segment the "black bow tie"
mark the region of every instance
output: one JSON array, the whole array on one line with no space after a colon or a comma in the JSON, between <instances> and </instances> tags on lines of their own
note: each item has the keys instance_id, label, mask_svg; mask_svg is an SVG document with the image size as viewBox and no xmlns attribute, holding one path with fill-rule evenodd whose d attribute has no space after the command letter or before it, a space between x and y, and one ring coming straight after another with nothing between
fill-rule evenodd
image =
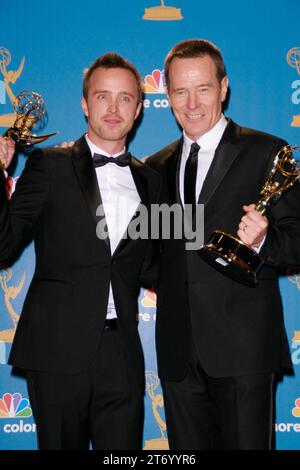
<instances>
[{"instance_id":1,"label":"black bow tie","mask_svg":"<svg viewBox=\"0 0 300 470\"><path fill-rule=\"evenodd\" d=\"M127 166L129 165L131 156L129 152L125 152L117 157L108 157L104 155L100 154L94 154L93 159L94 166L95 168L103 166L107 164L108 163L114 163L118 165L119 166Z\"/></svg>"}]
</instances>

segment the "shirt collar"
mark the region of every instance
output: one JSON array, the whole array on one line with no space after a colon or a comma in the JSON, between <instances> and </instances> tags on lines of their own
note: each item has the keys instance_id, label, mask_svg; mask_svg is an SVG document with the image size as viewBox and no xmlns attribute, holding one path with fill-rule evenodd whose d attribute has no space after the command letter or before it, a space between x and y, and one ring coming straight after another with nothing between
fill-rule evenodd
<instances>
[{"instance_id":1,"label":"shirt collar","mask_svg":"<svg viewBox=\"0 0 300 470\"><path fill-rule=\"evenodd\" d=\"M200 151L214 151L217 147L221 139L225 129L228 123L224 115L222 114L219 120L212 129L211 129L197 140L197 142L201 149ZM184 149L187 154L190 152L190 147L194 141L192 141L186 134L183 130L184 145Z\"/></svg>"},{"instance_id":2,"label":"shirt collar","mask_svg":"<svg viewBox=\"0 0 300 470\"><path fill-rule=\"evenodd\" d=\"M119 152L114 154L110 154L106 151L95 145L89 138L87 134L85 134L85 136L86 140L91 152L92 156L96 153L99 154L101 154L107 156L116 157L122 154L126 151L126 147L124 145L124 148Z\"/></svg>"}]
</instances>

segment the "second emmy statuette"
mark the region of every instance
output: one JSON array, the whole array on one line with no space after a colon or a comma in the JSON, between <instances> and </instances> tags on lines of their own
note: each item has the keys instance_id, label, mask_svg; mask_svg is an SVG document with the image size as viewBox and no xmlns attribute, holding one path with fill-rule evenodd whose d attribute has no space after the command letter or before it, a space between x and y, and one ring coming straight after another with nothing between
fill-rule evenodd
<instances>
[{"instance_id":1,"label":"second emmy statuette","mask_svg":"<svg viewBox=\"0 0 300 470\"><path fill-rule=\"evenodd\" d=\"M212 234L205 245L198 252L203 259L215 268L230 278L247 285L254 286L257 284L257 273L264 262L263 258L253 249L242 241L237 237L217 229ZM299 166L293 155L293 151L300 151L300 146L290 146L288 145L281 148L274 159L273 166L267 180L260 193L262 197L256 204L255 209L259 212L264 215L272 202L278 200L282 194L291 188L300 178L300 171Z\"/></svg>"}]
</instances>

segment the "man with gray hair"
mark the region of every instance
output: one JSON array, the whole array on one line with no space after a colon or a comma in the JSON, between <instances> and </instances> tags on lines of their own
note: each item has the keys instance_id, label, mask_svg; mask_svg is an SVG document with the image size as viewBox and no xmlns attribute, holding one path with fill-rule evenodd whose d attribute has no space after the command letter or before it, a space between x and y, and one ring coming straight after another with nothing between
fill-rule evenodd
<instances>
[{"instance_id":1,"label":"man with gray hair","mask_svg":"<svg viewBox=\"0 0 300 470\"><path fill-rule=\"evenodd\" d=\"M162 383L170 448L175 450L200 449L268 449L271 445L273 383L275 374L285 368L292 368L284 324L278 282L278 268L300 263L300 249L299 186L286 194L272 207L267 217L256 211L254 206L277 153L286 143L277 137L242 127L223 115L222 110L228 91L228 79L220 50L208 40L185 40L174 46L167 56L165 64L165 75L170 104L178 123L183 129L182 137L148 159L147 164L161 173L163 180L163 202L171 205L175 203L188 204L195 208L197 204L204 204L204 240L217 228L236 235L262 255L266 261L259 274L256 288L243 285L226 277L203 260L196 250L187 250L185 239L162 240L159 265L156 338L159 374Z\"/></svg>"}]
</instances>

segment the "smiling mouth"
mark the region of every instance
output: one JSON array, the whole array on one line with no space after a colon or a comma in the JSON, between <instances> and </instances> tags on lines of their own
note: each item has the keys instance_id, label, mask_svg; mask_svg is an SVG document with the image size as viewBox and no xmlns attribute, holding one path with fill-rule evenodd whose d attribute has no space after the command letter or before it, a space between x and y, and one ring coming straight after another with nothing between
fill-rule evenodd
<instances>
[{"instance_id":1,"label":"smiling mouth","mask_svg":"<svg viewBox=\"0 0 300 470\"><path fill-rule=\"evenodd\" d=\"M186 115L189 120L196 120L200 119L204 117L204 114L200 113L202 114L188 114Z\"/></svg>"}]
</instances>

